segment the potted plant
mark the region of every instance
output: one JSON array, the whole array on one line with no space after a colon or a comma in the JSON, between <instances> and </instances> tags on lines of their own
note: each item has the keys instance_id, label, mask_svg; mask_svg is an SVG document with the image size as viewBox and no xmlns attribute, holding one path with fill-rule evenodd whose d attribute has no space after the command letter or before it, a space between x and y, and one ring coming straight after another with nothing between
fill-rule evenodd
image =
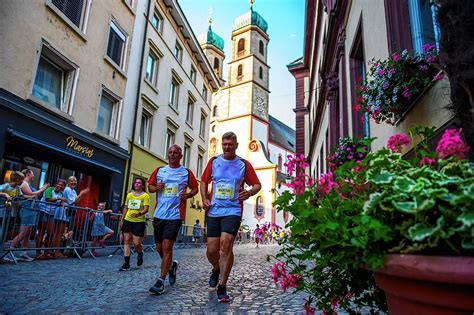
<instances>
[{"instance_id":1,"label":"potted plant","mask_svg":"<svg viewBox=\"0 0 474 315\"><path fill-rule=\"evenodd\" d=\"M470 312L474 310L474 300L464 298L474 293L474 166L463 158L468 149L462 140L458 130L447 130L439 142L436 151L429 150L426 139L431 136L433 129L417 127L410 130L410 137L399 133L391 137L386 148L368 154L358 162L352 160L321 176L316 182L297 194L285 192L275 201L277 209L292 212L293 218L287 226L292 232L284 242L276 258L280 260L273 268L274 281L286 289L292 287L310 294L305 307L310 314L316 308L325 312L333 312L342 309L352 312L386 311L388 297L388 309L395 314L403 314L407 309L395 309L394 305L409 301L408 309L415 309L413 305L434 304L428 313ZM434 285L435 269L422 271L422 267L437 264L446 259L452 264L457 264L457 272L464 269L465 275L444 273L438 277L444 284ZM447 297L446 293L435 293L408 286L414 283L420 283L423 273L431 275L429 288L448 289L451 293L464 293L464 297L440 298L440 294ZM420 142L415 146L412 160L403 159L400 154L402 147L419 138ZM415 262L417 267L415 276L416 280L410 279L406 268ZM392 288L386 283L389 276L395 276L398 287ZM293 159L288 162L294 170L305 166ZM311 184L311 179L297 173L296 180ZM438 260L434 263L422 262L423 258ZM420 292L426 296L420 300L415 294ZM456 277L464 280L449 284ZM468 264L463 269L458 264ZM453 268L439 267L446 271ZM448 298L453 303L445 303Z\"/></svg>"},{"instance_id":2,"label":"potted plant","mask_svg":"<svg viewBox=\"0 0 474 315\"><path fill-rule=\"evenodd\" d=\"M358 90L358 103L354 107L355 110L367 113L369 117L378 123L383 122L390 124L394 124L408 110L410 106L420 94L434 82L443 78L442 74L437 72L434 66L438 61L437 51L433 45L427 44L423 46L423 53L414 52L410 53L406 50L394 53L385 60L373 60L367 75L367 79L361 82L361 85Z\"/></svg>"}]
</instances>

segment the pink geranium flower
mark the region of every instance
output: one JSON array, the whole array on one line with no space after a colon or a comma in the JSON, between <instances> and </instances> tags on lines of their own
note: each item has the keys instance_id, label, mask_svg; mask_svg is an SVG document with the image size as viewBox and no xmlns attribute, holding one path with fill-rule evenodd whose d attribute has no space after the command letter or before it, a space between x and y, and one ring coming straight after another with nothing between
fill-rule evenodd
<instances>
[{"instance_id":1,"label":"pink geranium flower","mask_svg":"<svg viewBox=\"0 0 474 315\"><path fill-rule=\"evenodd\" d=\"M327 172L329 173L321 174L319 181L318 187L324 194L328 194L333 187L337 187L337 183L334 179L333 174L332 172Z\"/></svg>"},{"instance_id":2,"label":"pink geranium flower","mask_svg":"<svg viewBox=\"0 0 474 315\"><path fill-rule=\"evenodd\" d=\"M403 146L405 146L410 144L410 138L404 134L393 134L389 139L387 143L387 148L389 148L393 153L397 152L400 153Z\"/></svg>"},{"instance_id":3,"label":"pink geranium flower","mask_svg":"<svg viewBox=\"0 0 474 315\"><path fill-rule=\"evenodd\" d=\"M461 134L462 129L457 130L455 129L447 129L444 133L436 148L436 150L440 159L445 159L450 156L454 156L460 159L464 159L465 155L469 150L469 148L462 139Z\"/></svg>"}]
</instances>

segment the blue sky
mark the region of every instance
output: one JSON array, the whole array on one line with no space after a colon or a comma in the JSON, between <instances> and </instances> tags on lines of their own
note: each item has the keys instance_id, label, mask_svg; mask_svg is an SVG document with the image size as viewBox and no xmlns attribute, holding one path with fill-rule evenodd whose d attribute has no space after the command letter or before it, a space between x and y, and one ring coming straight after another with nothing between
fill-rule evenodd
<instances>
[{"instance_id":1,"label":"blue sky","mask_svg":"<svg viewBox=\"0 0 474 315\"><path fill-rule=\"evenodd\" d=\"M286 65L303 55L304 18L304 0L255 0L253 7L267 22L269 26L267 32L270 38L268 49L268 63L270 67L270 103L269 108L270 114L293 128L295 123L295 116L292 110L295 106L295 79L288 71ZM178 0L196 36L207 31L208 25L209 9L212 8L212 30L225 40L225 52L226 58L224 62L225 66L223 78L227 80L227 64L230 60L231 52L231 36L234 19L250 9L249 0Z\"/></svg>"}]
</instances>

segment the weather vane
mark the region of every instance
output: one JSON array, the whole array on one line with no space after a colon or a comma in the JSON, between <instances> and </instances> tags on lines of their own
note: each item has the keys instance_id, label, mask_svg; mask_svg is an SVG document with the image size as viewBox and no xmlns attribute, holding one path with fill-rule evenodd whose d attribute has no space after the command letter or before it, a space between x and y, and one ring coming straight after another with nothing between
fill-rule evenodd
<instances>
[{"instance_id":1,"label":"weather vane","mask_svg":"<svg viewBox=\"0 0 474 315\"><path fill-rule=\"evenodd\" d=\"M209 10L209 17L208 21L209 25L211 25L213 21L212 16L212 7L210 7Z\"/></svg>"},{"instance_id":2,"label":"weather vane","mask_svg":"<svg viewBox=\"0 0 474 315\"><path fill-rule=\"evenodd\" d=\"M256 0L249 0L250 6L251 9L253 5L253 4L255 1Z\"/></svg>"}]
</instances>

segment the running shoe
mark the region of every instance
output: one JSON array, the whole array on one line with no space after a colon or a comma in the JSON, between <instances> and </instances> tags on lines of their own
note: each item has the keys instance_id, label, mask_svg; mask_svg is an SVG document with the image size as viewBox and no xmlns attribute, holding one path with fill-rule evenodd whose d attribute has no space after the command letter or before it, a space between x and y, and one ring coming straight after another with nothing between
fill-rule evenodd
<instances>
[{"instance_id":1,"label":"running shoe","mask_svg":"<svg viewBox=\"0 0 474 315\"><path fill-rule=\"evenodd\" d=\"M137 266L141 266L143 263L143 251L142 253L138 253L137 256Z\"/></svg>"},{"instance_id":2,"label":"running shoe","mask_svg":"<svg viewBox=\"0 0 474 315\"><path fill-rule=\"evenodd\" d=\"M178 262L175 260L173 260L172 265L169 271L169 283L170 285L174 285L176 281L178 265Z\"/></svg>"},{"instance_id":3,"label":"running shoe","mask_svg":"<svg viewBox=\"0 0 474 315\"><path fill-rule=\"evenodd\" d=\"M130 264L124 263L120 269L118 270L121 271L127 271L131 270Z\"/></svg>"},{"instance_id":4,"label":"running shoe","mask_svg":"<svg viewBox=\"0 0 474 315\"><path fill-rule=\"evenodd\" d=\"M216 270L212 269L210 278L209 279L209 286L214 288L215 287L217 286L219 279L219 270L215 271Z\"/></svg>"},{"instance_id":5,"label":"running shoe","mask_svg":"<svg viewBox=\"0 0 474 315\"><path fill-rule=\"evenodd\" d=\"M222 303L229 302L230 300L230 298L228 294L227 295L226 286L224 285L219 285L217 289L217 294L218 302Z\"/></svg>"},{"instance_id":6,"label":"running shoe","mask_svg":"<svg viewBox=\"0 0 474 315\"><path fill-rule=\"evenodd\" d=\"M159 295L163 293L164 291L164 283L163 279L159 278L158 278L156 282L149 290L149 292Z\"/></svg>"}]
</instances>

